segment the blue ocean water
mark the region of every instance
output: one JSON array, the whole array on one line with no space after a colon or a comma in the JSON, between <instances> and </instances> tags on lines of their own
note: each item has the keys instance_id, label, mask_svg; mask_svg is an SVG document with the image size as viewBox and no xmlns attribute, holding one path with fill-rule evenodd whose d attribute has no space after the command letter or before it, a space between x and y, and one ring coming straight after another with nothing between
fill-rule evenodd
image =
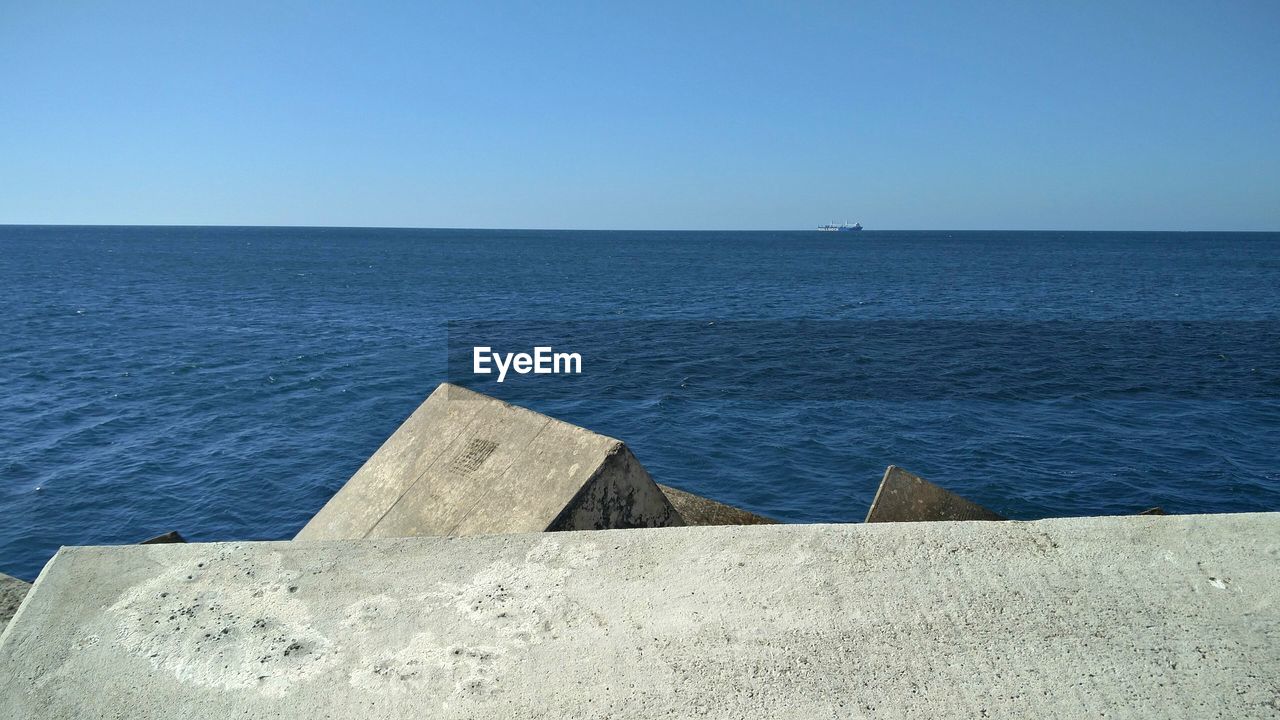
<instances>
[{"instance_id":1,"label":"blue ocean water","mask_svg":"<svg viewBox=\"0 0 1280 720\"><path fill-rule=\"evenodd\" d=\"M1280 234L952 232L775 233L593 232L291 228L5 227L0 238L0 571L31 579L61 544L129 543L173 529L193 540L280 539L294 534L437 384L448 377L627 441L657 480L791 522L861 520L886 464L896 463L1014 518L1128 513L1159 504L1176 513L1280 510L1280 400L1273 335L1280 316ZM553 386L469 378L450 357L465 345L456 337L495 321L516 335L591 331L584 352L609 355L608 374L583 374L581 392L551 392ZM885 330L892 341L861 354L859 344ZM964 345L993 331L998 353ZM1091 396L1085 378L1107 379L1107 392ZM787 353L793 342L807 349L811 363ZM1141 352L1125 354L1126 338L1140 338Z\"/></svg>"}]
</instances>

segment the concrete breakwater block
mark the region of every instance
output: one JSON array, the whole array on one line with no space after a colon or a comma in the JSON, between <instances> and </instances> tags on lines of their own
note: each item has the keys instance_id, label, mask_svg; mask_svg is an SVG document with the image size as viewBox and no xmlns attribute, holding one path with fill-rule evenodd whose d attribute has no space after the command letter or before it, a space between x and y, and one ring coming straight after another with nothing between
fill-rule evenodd
<instances>
[{"instance_id":1,"label":"concrete breakwater block","mask_svg":"<svg viewBox=\"0 0 1280 720\"><path fill-rule=\"evenodd\" d=\"M683 519L685 524L694 526L776 524L776 520L675 488L659 484L660 489Z\"/></svg>"},{"instance_id":2,"label":"concrete breakwater block","mask_svg":"<svg viewBox=\"0 0 1280 720\"><path fill-rule=\"evenodd\" d=\"M143 540L138 544L152 544L175 543L186 543L187 541L181 534L176 531L170 531L159 535Z\"/></svg>"},{"instance_id":3,"label":"concrete breakwater block","mask_svg":"<svg viewBox=\"0 0 1280 720\"><path fill-rule=\"evenodd\" d=\"M16 612L31 586L31 584L0 572L0 631L2 631L10 619ZM186 542L178 532L173 531L143 541L139 544L172 543L181 543Z\"/></svg>"},{"instance_id":4,"label":"concrete breakwater block","mask_svg":"<svg viewBox=\"0 0 1280 720\"><path fill-rule=\"evenodd\" d=\"M448 383L439 386L294 538L300 540L485 534L683 525L683 521L629 449L622 442Z\"/></svg>"},{"instance_id":5,"label":"concrete breakwater block","mask_svg":"<svg viewBox=\"0 0 1280 720\"><path fill-rule=\"evenodd\" d=\"M26 582L0 572L0 631L2 631L17 610L30 588L30 584Z\"/></svg>"},{"instance_id":6,"label":"concrete breakwater block","mask_svg":"<svg viewBox=\"0 0 1280 720\"><path fill-rule=\"evenodd\" d=\"M1006 518L986 508L969 501L896 466L890 465L887 469L864 522L970 521L977 520L998 521Z\"/></svg>"},{"instance_id":7,"label":"concrete breakwater block","mask_svg":"<svg viewBox=\"0 0 1280 720\"><path fill-rule=\"evenodd\" d=\"M63 549L49 564L0 645L0 718L494 718L715 717L786 718L1052 717L1275 718L1280 670L1280 514L1201 516L1078 518L1034 522L786 525L292 543L184 544Z\"/></svg>"}]
</instances>

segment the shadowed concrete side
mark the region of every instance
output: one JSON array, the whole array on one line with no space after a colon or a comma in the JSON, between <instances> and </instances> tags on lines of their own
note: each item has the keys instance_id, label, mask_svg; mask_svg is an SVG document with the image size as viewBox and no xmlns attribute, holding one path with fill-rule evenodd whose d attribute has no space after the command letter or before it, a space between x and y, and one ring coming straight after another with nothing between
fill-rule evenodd
<instances>
[{"instance_id":1,"label":"shadowed concrete side","mask_svg":"<svg viewBox=\"0 0 1280 720\"><path fill-rule=\"evenodd\" d=\"M457 386L442 383L294 538L298 540L535 532L551 529L656 527L682 525L681 518L622 442Z\"/></svg>"},{"instance_id":2,"label":"shadowed concrete side","mask_svg":"<svg viewBox=\"0 0 1280 720\"><path fill-rule=\"evenodd\" d=\"M139 544L152 544L175 543L186 543L187 541L181 534L176 531L170 531L163 534L141 541Z\"/></svg>"},{"instance_id":3,"label":"shadowed concrete side","mask_svg":"<svg viewBox=\"0 0 1280 720\"><path fill-rule=\"evenodd\" d=\"M2 632L9 621L13 616L31 587L29 583L0 572L0 632Z\"/></svg>"},{"instance_id":4,"label":"shadowed concrete side","mask_svg":"<svg viewBox=\"0 0 1280 720\"><path fill-rule=\"evenodd\" d=\"M674 717L827 718L836 717L1275 718L1280 667L1280 514L1087 518L1005 523L966 522L722 527L346 541L159 545L62 549L42 574L0 645L0 717L30 720L91 717L168 718L502 718Z\"/></svg>"},{"instance_id":5,"label":"shadowed concrete side","mask_svg":"<svg viewBox=\"0 0 1280 720\"><path fill-rule=\"evenodd\" d=\"M776 520L665 485L657 485L684 520L686 525L698 526L776 524Z\"/></svg>"},{"instance_id":6,"label":"shadowed concrete side","mask_svg":"<svg viewBox=\"0 0 1280 720\"><path fill-rule=\"evenodd\" d=\"M1006 518L986 508L969 501L896 466L889 465L864 522L971 521L975 520L998 521Z\"/></svg>"}]
</instances>

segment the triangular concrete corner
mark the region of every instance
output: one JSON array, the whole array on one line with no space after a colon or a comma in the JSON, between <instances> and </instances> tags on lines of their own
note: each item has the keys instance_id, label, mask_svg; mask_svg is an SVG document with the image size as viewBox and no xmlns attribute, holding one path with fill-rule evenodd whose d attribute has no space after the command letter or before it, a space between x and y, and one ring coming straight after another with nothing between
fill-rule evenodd
<instances>
[{"instance_id":1,"label":"triangular concrete corner","mask_svg":"<svg viewBox=\"0 0 1280 720\"><path fill-rule=\"evenodd\" d=\"M685 523L623 442L446 382L440 385L297 535L296 540L514 533L564 529L598 529L674 526Z\"/></svg>"},{"instance_id":2,"label":"triangular concrete corner","mask_svg":"<svg viewBox=\"0 0 1280 720\"><path fill-rule=\"evenodd\" d=\"M896 466L890 465L886 471L864 522L972 521L977 520L990 521L1007 520L1004 516L963 498Z\"/></svg>"}]
</instances>

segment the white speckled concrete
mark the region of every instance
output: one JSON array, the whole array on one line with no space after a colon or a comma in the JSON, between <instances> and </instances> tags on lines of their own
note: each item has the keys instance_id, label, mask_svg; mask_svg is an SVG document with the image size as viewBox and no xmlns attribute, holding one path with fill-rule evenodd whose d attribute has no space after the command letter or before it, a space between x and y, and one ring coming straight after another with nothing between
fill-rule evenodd
<instances>
[{"instance_id":1,"label":"white speckled concrete","mask_svg":"<svg viewBox=\"0 0 1280 720\"><path fill-rule=\"evenodd\" d=\"M1265 718L1280 713L1280 514L1236 515L1070 519L1033 522L717 527L295 543L205 544L63 549L47 567L0 644L0 718L676 718L703 716L722 718Z\"/></svg>"}]
</instances>

